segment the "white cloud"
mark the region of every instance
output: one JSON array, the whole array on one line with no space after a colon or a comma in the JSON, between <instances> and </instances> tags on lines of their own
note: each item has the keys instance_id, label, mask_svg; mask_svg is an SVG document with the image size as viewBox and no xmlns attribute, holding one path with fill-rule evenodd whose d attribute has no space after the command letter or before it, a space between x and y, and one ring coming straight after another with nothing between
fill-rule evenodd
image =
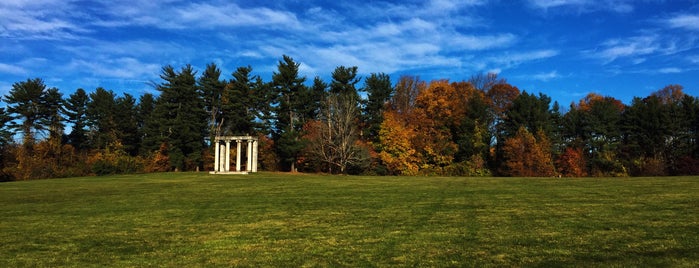
<instances>
[{"instance_id":1,"label":"white cloud","mask_svg":"<svg viewBox=\"0 0 699 268\"><path fill-rule=\"evenodd\" d=\"M265 7L244 8L234 3L224 4L205 2L190 3L183 5L179 3L162 3L150 1L134 3L113 3L104 5L104 12L110 16L101 19L94 24L107 27L140 26L145 26L163 29L183 29L241 27L277 27L294 28L300 25L294 13L282 10L276 10Z\"/></svg>"},{"instance_id":2,"label":"white cloud","mask_svg":"<svg viewBox=\"0 0 699 268\"><path fill-rule=\"evenodd\" d=\"M124 79L141 79L148 77L157 76L161 67L159 64L148 63L144 63L134 58L124 57L123 58L109 59L105 59L93 61L78 59L71 61L67 68L78 73L86 73L93 76Z\"/></svg>"},{"instance_id":3,"label":"white cloud","mask_svg":"<svg viewBox=\"0 0 699 268\"><path fill-rule=\"evenodd\" d=\"M591 1L587 0L530 0L529 3L535 7L545 9L553 8L565 6L582 6L587 5L591 3Z\"/></svg>"},{"instance_id":4,"label":"white cloud","mask_svg":"<svg viewBox=\"0 0 699 268\"><path fill-rule=\"evenodd\" d=\"M77 34L88 32L88 30L72 21L67 14L71 13L71 9L70 4L61 5L52 1L43 1L46 5L42 6L27 2L19 1L8 3L0 5L0 15L3 19L0 22L0 36L16 39L30 39L47 40L70 39L76 39Z\"/></svg>"},{"instance_id":5,"label":"white cloud","mask_svg":"<svg viewBox=\"0 0 699 268\"><path fill-rule=\"evenodd\" d=\"M616 0L612 1L606 0L529 0L529 5L534 8L546 11L553 9L557 11L565 10L569 11L573 11L577 13L587 13L599 11L608 11L620 13L631 13L635 7L626 0Z\"/></svg>"},{"instance_id":6,"label":"white cloud","mask_svg":"<svg viewBox=\"0 0 699 268\"><path fill-rule=\"evenodd\" d=\"M22 67L15 65L0 63L0 73L2 73L14 75L25 75L28 73L26 69Z\"/></svg>"},{"instance_id":7,"label":"white cloud","mask_svg":"<svg viewBox=\"0 0 699 268\"><path fill-rule=\"evenodd\" d=\"M679 73L683 72L683 70L679 68L673 67L669 67L667 68L662 68L658 70L659 73L664 74L670 74Z\"/></svg>"},{"instance_id":8,"label":"white cloud","mask_svg":"<svg viewBox=\"0 0 699 268\"><path fill-rule=\"evenodd\" d=\"M656 52L661 49L660 45L658 43L658 37L654 35L650 35L646 36L638 36L625 39L615 39L606 41L602 45L603 49L600 51L586 51L593 56L601 59L606 63L612 62L619 58L631 57L635 58L634 62L641 63L645 61L644 59L638 59L637 57L648 55Z\"/></svg>"},{"instance_id":9,"label":"white cloud","mask_svg":"<svg viewBox=\"0 0 699 268\"><path fill-rule=\"evenodd\" d=\"M526 52L508 53L501 55L496 56L489 58L489 61L497 65L502 66L499 68L510 68L521 64L525 62L534 61L548 58L553 57L559 54L558 50L548 49L538 50L530 51Z\"/></svg>"},{"instance_id":10,"label":"white cloud","mask_svg":"<svg viewBox=\"0 0 699 268\"><path fill-rule=\"evenodd\" d=\"M556 70L553 70L553 71L531 75L531 78L535 80L546 81L553 80L551 79L559 78L560 76Z\"/></svg>"},{"instance_id":11,"label":"white cloud","mask_svg":"<svg viewBox=\"0 0 699 268\"><path fill-rule=\"evenodd\" d=\"M670 18L666 20L667 25L673 28L681 28L695 31L699 31L699 15L682 14L677 16Z\"/></svg>"}]
</instances>

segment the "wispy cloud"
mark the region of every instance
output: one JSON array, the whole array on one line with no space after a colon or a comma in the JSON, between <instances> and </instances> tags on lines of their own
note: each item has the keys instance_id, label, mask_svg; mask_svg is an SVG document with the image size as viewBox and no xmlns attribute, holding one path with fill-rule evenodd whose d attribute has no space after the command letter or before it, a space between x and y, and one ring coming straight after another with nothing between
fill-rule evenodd
<instances>
[{"instance_id":1,"label":"wispy cloud","mask_svg":"<svg viewBox=\"0 0 699 268\"><path fill-rule=\"evenodd\" d=\"M88 31L89 30L77 24L71 19L72 7L71 3L62 3L62 1L45 1L6 1L0 4L0 15L3 19L0 22L0 37L15 39L31 39L46 40L75 39L77 35Z\"/></svg>"},{"instance_id":2,"label":"wispy cloud","mask_svg":"<svg viewBox=\"0 0 699 268\"><path fill-rule=\"evenodd\" d=\"M150 77L159 72L161 64L145 63L133 58L123 57L125 58L105 59L97 61L89 61L81 59L74 60L66 67L76 73L89 74L95 76L114 78L130 79Z\"/></svg>"},{"instance_id":3,"label":"wispy cloud","mask_svg":"<svg viewBox=\"0 0 699 268\"><path fill-rule=\"evenodd\" d=\"M654 35L648 35L646 36L637 36L625 39L614 39L606 41L601 45L602 49L598 51L586 51L592 56L601 59L606 63L610 63L620 58L632 57L637 59L634 61L640 63L644 61L637 58L657 52L660 48L658 41L658 36Z\"/></svg>"},{"instance_id":4,"label":"wispy cloud","mask_svg":"<svg viewBox=\"0 0 699 268\"><path fill-rule=\"evenodd\" d=\"M529 5L534 8L546 11L553 9L558 12L563 11L569 11L577 13L586 13L600 11L608 11L620 13L627 13L632 12L634 8L631 1L617 0L613 1L605 0L529 0Z\"/></svg>"},{"instance_id":5,"label":"wispy cloud","mask_svg":"<svg viewBox=\"0 0 699 268\"><path fill-rule=\"evenodd\" d=\"M28 73L26 69L22 67L15 65L0 63L0 73L2 73L14 75L25 75Z\"/></svg>"},{"instance_id":6,"label":"wispy cloud","mask_svg":"<svg viewBox=\"0 0 699 268\"><path fill-rule=\"evenodd\" d=\"M535 61L550 58L558 55L559 51L551 49L542 49L544 50L525 51L527 52L508 53L488 58L488 62L493 63L497 68L508 69L514 67L526 62Z\"/></svg>"},{"instance_id":7,"label":"wispy cloud","mask_svg":"<svg viewBox=\"0 0 699 268\"><path fill-rule=\"evenodd\" d=\"M660 73L665 74L669 74L680 73L684 71L680 68L673 67L669 67L667 68L662 68L657 71Z\"/></svg>"},{"instance_id":8,"label":"wispy cloud","mask_svg":"<svg viewBox=\"0 0 699 268\"><path fill-rule=\"evenodd\" d=\"M532 75L531 76L532 79L537 80L544 81L548 81L554 79L561 77L560 76L556 70L554 70L552 71L543 73L539 73Z\"/></svg>"},{"instance_id":9,"label":"wispy cloud","mask_svg":"<svg viewBox=\"0 0 699 268\"><path fill-rule=\"evenodd\" d=\"M670 18L665 21L667 25L673 28L680 28L695 31L699 31L699 15L691 14L681 14Z\"/></svg>"}]
</instances>

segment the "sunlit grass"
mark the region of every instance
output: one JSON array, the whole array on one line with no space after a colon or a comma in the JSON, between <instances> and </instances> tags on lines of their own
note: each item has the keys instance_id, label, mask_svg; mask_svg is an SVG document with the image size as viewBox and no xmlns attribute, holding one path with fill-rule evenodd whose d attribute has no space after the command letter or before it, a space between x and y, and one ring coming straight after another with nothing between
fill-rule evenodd
<instances>
[{"instance_id":1,"label":"sunlit grass","mask_svg":"<svg viewBox=\"0 0 699 268\"><path fill-rule=\"evenodd\" d=\"M699 178L556 179L506 178L369 177L266 174L226 176L197 173L168 173L121 176L80 178L4 183L0 184L0 267L33 266L318 266L572 266L664 266L699 267Z\"/></svg>"}]
</instances>

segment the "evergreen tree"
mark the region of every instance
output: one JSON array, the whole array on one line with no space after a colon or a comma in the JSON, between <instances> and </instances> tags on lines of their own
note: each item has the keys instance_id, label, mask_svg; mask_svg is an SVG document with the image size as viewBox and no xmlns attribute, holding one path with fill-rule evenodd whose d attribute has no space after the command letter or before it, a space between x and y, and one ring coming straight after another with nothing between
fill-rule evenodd
<instances>
[{"instance_id":1,"label":"evergreen tree","mask_svg":"<svg viewBox=\"0 0 699 268\"><path fill-rule=\"evenodd\" d=\"M138 122L138 112L135 98L129 94L124 94L123 97L116 98L115 105L115 123L117 134L125 152L132 156L138 155L140 146L140 140Z\"/></svg>"},{"instance_id":2,"label":"evergreen tree","mask_svg":"<svg viewBox=\"0 0 699 268\"><path fill-rule=\"evenodd\" d=\"M13 133L9 128L12 118L6 111L4 107L0 107L0 182L12 180L12 175L6 172L6 168L7 164L6 156L7 149L13 141L12 139Z\"/></svg>"},{"instance_id":3,"label":"evergreen tree","mask_svg":"<svg viewBox=\"0 0 699 268\"><path fill-rule=\"evenodd\" d=\"M303 108L302 112L304 120L309 120L316 119L320 112L321 107L321 103L326 99L327 95L328 84L324 82L321 78L315 76L312 87L307 91L308 95L303 98L308 100L308 105L301 107Z\"/></svg>"},{"instance_id":4,"label":"evergreen tree","mask_svg":"<svg viewBox=\"0 0 699 268\"><path fill-rule=\"evenodd\" d=\"M208 115L208 131L209 139L213 140L216 135L219 134L222 117L221 118L222 110L222 97L226 86L225 82L220 79L221 71L213 62L207 65L206 69L198 81L198 85L203 95L205 111Z\"/></svg>"},{"instance_id":5,"label":"evergreen tree","mask_svg":"<svg viewBox=\"0 0 699 268\"><path fill-rule=\"evenodd\" d=\"M257 76L251 76L252 67L249 66L245 67L239 67L232 75L233 79L230 80L224 91L222 99L222 119L225 129L222 130L222 134L235 135L251 135L255 129L255 121L257 117L256 100L258 97L255 91Z\"/></svg>"},{"instance_id":6,"label":"evergreen tree","mask_svg":"<svg viewBox=\"0 0 699 268\"><path fill-rule=\"evenodd\" d=\"M89 148L89 142L87 134L88 121L87 116L87 107L89 99L88 95L82 88L78 88L73 94L69 95L69 97L65 102L67 121L72 124L72 129L68 137L68 143L78 150L84 150Z\"/></svg>"},{"instance_id":7,"label":"evergreen tree","mask_svg":"<svg viewBox=\"0 0 699 268\"><path fill-rule=\"evenodd\" d=\"M107 146L116 144L118 138L117 125L116 126L115 116L117 112L116 101L116 96L113 91L98 87L94 92L89 94L90 99L87 106L87 116L91 128L90 131L91 143L94 149L105 149Z\"/></svg>"},{"instance_id":8,"label":"evergreen tree","mask_svg":"<svg viewBox=\"0 0 699 268\"><path fill-rule=\"evenodd\" d=\"M160 148L160 144L158 144L158 138L160 133L157 128L155 121L152 116L153 111L155 108L155 98L151 93L146 93L139 98L138 108L138 125L140 141L141 142L139 152L140 156L147 156Z\"/></svg>"},{"instance_id":9,"label":"evergreen tree","mask_svg":"<svg viewBox=\"0 0 699 268\"><path fill-rule=\"evenodd\" d=\"M4 107L0 107L0 151L4 151L4 148L13 142L12 138L13 132L9 128L10 122L12 121L12 117L7 113ZM0 159L0 163L4 163L3 159ZM0 158L5 154L0 153Z\"/></svg>"},{"instance_id":10,"label":"evergreen tree","mask_svg":"<svg viewBox=\"0 0 699 268\"><path fill-rule=\"evenodd\" d=\"M301 119L301 112L307 104L303 96L308 96L306 86L303 84L307 78L299 76L299 68L300 64L295 62L291 57L284 55L283 60L278 63L278 71L273 73L272 81L278 102L276 110L275 133L274 132L275 143L278 155L281 159L283 166L289 167L292 172L296 172L296 163L301 151L304 146L300 138L301 134L300 131L304 123Z\"/></svg>"},{"instance_id":11,"label":"evergreen tree","mask_svg":"<svg viewBox=\"0 0 699 268\"><path fill-rule=\"evenodd\" d=\"M151 146L158 144L167 144L168 155L171 167L175 170L191 170L198 169L202 164L202 153L207 126L207 118L203 96L196 86L195 72L191 65L187 65L178 72L171 66L163 67L160 77L165 81L156 87L160 93L151 117L150 123L153 124L158 133L149 137L149 142Z\"/></svg>"},{"instance_id":12,"label":"evergreen tree","mask_svg":"<svg viewBox=\"0 0 699 268\"><path fill-rule=\"evenodd\" d=\"M583 148L589 165L589 174L597 176L611 176L626 175L626 171L618 156L618 147L622 139L621 124L622 114L625 108L622 102L611 97L605 97L595 94L590 94L576 105L571 105L571 110L563 116L564 132L564 137L571 142L574 148Z\"/></svg>"},{"instance_id":13,"label":"evergreen tree","mask_svg":"<svg viewBox=\"0 0 699 268\"><path fill-rule=\"evenodd\" d=\"M459 162L469 160L476 156L485 161L489 156L489 151L491 140L491 134L488 127L492 120L490 116L489 108L484 95L481 91L476 91L468 100L466 104L466 113L461 122L455 134L456 142L458 146L458 151L455 157L455 161Z\"/></svg>"},{"instance_id":14,"label":"evergreen tree","mask_svg":"<svg viewBox=\"0 0 699 268\"><path fill-rule=\"evenodd\" d=\"M338 66L332 73L332 81L330 85L330 94L349 95L358 95L356 85L360 80L361 78L357 77L357 73L358 67L354 66L352 67Z\"/></svg>"},{"instance_id":15,"label":"evergreen tree","mask_svg":"<svg viewBox=\"0 0 699 268\"><path fill-rule=\"evenodd\" d=\"M23 143L27 149L32 147L35 142L35 132L44 128L40 121L45 117L43 108L42 107L46 93L46 87L42 79L36 78L34 79L27 79L26 81L14 83L8 95L5 96L7 107L7 113L11 114L13 119L20 119L22 124L11 123L10 128L22 132L23 136Z\"/></svg>"},{"instance_id":16,"label":"evergreen tree","mask_svg":"<svg viewBox=\"0 0 699 268\"><path fill-rule=\"evenodd\" d=\"M367 100L364 109L364 121L367 126L367 133L372 141L377 142L378 140L378 134L383 118L382 116L385 108L392 95L394 90L391 84L389 75L382 73L372 73L365 81L364 89L367 93Z\"/></svg>"},{"instance_id":17,"label":"evergreen tree","mask_svg":"<svg viewBox=\"0 0 699 268\"><path fill-rule=\"evenodd\" d=\"M510 109L506 111L504 126L505 137L511 137L516 133L520 127L524 127L529 133L535 133L540 130L544 131L547 137L551 134L553 128L551 124L552 122L553 112L550 108L551 98L541 93L537 96L533 94L529 94L525 91L514 100Z\"/></svg>"},{"instance_id":18,"label":"evergreen tree","mask_svg":"<svg viewBox=\"0 0 699 268\"><path fill-rule=\"evenodd\" d=\"M64 132L64 120L63 116L64 110L64 105L62 95L57 88L52 88L47 90L41 106L42 114L45 116L39 121L49 130L49 136L48 138L51 149L53 153L59 153L62 143Z\"/></svg>"}]
</instances>

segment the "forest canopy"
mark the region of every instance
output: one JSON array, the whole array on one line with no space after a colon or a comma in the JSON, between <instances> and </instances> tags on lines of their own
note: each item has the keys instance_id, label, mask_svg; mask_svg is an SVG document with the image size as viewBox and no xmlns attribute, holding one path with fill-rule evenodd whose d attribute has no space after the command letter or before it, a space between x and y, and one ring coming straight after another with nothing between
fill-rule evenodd
<instances>
[{"instance_id":1,"label":"forest canopy","mask_svg":"<svg viewBox=\"0 0 699 268\"><path fill-rule=\"evenodd\" d=\"M285 54L278 62L269 82L254 74L251 66L238 67L227 79L213 62L200 72L190 65L161 67L160 81L153 83L158 94L120 95L109 89L99 88L89 91L80 88L68 95L48 86L40 77L14 83L2 100L7 105L0 109L0 180L17 180L121 173L213 170L213 157L210 142L216 135L254 135L260 139L259 167L263 170L388 175L511 176L610 176L699 175L699 98L685 94L681 85L668 85L647 96L635 97L628 105L613 97L592 93L564 108L544 94L521 90L496 74L476 74L466 81L435 80L426 82L415 76L392 77L382 72L360 77L357 66L339 66L331 72L331 81L324 81L319 77L308 78L299 74L300 64Z\"/></svg>"}]
</instances>

